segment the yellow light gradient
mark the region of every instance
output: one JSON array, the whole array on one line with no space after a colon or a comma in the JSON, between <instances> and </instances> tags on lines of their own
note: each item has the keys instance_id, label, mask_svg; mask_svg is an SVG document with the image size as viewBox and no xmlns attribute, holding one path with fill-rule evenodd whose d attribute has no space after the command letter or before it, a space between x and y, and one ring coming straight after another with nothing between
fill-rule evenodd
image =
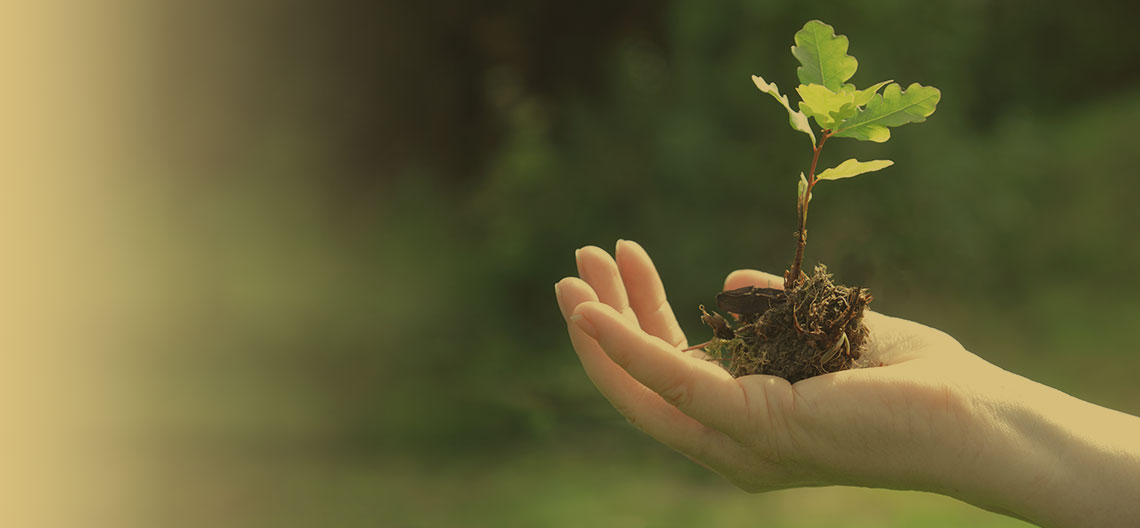
<instances>
[{"instance_id":1,"label":"yellow light gradient","mask_svg":"<svg viewBox=\"0 0 1140 528\"><path fill-rule=\"evenodd\" d=\"M139 6L131 2L48 2L8 4L0 13L0 65L2 69L0 125L0 317L0 509L0 526L133 526L145 496L141 489L145 480L132 395L132 330L154 324L159 314L146 310L140 283L157 276L139 256L137 239L131 236L137 217L138 196L133 189L145 172L145 144L134 134L132 102L140 97L139 81L144 27L134 23Z\"/></svg>"}]
</instances>

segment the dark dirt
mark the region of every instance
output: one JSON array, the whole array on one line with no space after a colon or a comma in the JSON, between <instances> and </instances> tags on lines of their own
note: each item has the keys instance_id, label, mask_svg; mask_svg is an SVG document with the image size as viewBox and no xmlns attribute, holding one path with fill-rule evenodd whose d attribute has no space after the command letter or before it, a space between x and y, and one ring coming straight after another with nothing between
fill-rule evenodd
<instances>
[{"instance_id":1,"label":"dark dirt","mask_svg":"<svg viewBox=\"0 0 1140 528\"><path fill-rule=\"evenodd\" d=\"M715 312L709 314L702 305L702 321L714 330L714 339L704 347L707 354L722 365L735 377L754 374L766 374L781 377L792 383L818 375L852 368L860 357L869 332L863 322L864 310L872 298L867 289L834 284L823 265L816 267L812 276L803 278L789 291L755 287L748 287L722 292L717 295L718 309L738 315L740 319L730 322Z\"/></svg>"}]
</instances>

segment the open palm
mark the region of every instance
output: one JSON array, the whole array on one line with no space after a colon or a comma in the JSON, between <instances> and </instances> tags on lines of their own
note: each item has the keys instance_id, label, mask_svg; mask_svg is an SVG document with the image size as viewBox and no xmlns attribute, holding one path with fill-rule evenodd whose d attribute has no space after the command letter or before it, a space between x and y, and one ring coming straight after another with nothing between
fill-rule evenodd
<instances>
[{"instance_id":1,"label":"open palm","mask_svg":"<svg viewBox=\"0 0 1140 528\"><path fill-rule=\"evenodd\" d=\"M681 352L689 345L667 300L660 277L646 252L635 242L619 240L614 257L592 245L576 252L579 277L567 277L555 285L559 306L568 324L571 341L590 379L620 413L641 430L750 491L837 484L942 491L948 472L957 473L977 450L966 414L972 402L971 394L1004 372L970 353L948 335L917 323L869 312L865 319L871 335L865 355L876 367L843 371L806 379L794 384L773 376L753 375L735 378L697 352ZM754 270L739 270L726 277L725 290L750 285L781 287L782 278Z\"/></svg>"}]
</instances>

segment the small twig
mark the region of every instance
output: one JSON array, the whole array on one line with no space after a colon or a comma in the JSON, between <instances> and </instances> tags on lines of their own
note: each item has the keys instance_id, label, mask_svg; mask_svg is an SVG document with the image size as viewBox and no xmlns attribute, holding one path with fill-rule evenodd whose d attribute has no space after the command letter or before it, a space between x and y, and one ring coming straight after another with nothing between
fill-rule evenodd
<instances>
[{"instance_id":1,"label":"small twig","mask_svg":"<svg viewBox=\"0 0 1140 528\"><path fill-rule=\"evenodd\" d=\"M691 346L687 348L682 349L681 352L686 352L694 350L703 348L710 345L716 341L716 337L700 344Z\"/></svg>"}]
</instances>

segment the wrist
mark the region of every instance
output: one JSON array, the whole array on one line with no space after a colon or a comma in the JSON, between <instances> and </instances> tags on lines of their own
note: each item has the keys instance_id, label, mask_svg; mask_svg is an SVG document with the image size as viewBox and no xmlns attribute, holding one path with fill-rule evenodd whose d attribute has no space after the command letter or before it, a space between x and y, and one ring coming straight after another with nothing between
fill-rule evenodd
<instances>
[{"instance_id":1,"label":"wrist","mask_svg":"<svg viewBox=\"0 0 1140 528\"><path fill-rule=\"evenodd\" d=\"M970 397L973 418L965 436L971 453L945 493L983 508L1027 520L1045 526L1123 526L1140 518L1136 503L1124 498L1140 496L1140 479L1135 479L1140 467L1140 419L1085 402L1052 388L995 368L994 375L982 379L981 388Z\"/></svg>"},{"instance_id":2,"label":"wrist","mask_svg":"<svg viewBox=\"0 0 1140 528\"><path fill-rule=\"evenodd\" d=\"M1050 446L1055 433L1048 430L1039 384L995 367L978 378L966 396L970 415L963 429L963 457L948 486L943 493L988 510L1039 523L1037 512L1026 511L1043 497L1053 494L1062 473L1058 467L1054 446Z\"/></svg>"}]
</instances>

